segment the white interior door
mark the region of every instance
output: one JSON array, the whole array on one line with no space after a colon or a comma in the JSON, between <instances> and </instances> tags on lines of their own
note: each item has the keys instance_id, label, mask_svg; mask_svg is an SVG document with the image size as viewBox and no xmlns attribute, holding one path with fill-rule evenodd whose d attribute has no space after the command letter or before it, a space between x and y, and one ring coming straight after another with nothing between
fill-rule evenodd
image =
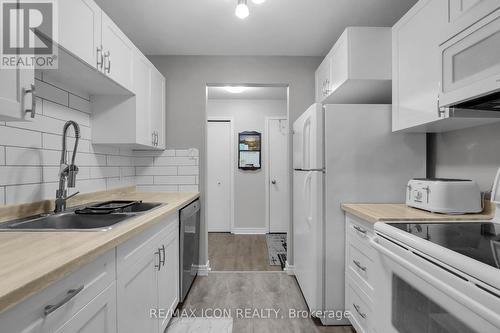
<instances>
[{"instance_id":1,"label":"white interior door","mask_svg":"<svg viewBox=\"0 0 500 333\"><path fill-rule=\"evenodd\" d=\"M208 121L207 128L207 208L208 232L231 232L231 176L230 178L232 164L231 157L231 122L227 121Z\"/></svg>"},{"instance_id":2,"label":"white interior door","mask_svg":"<svg viewBox=\"0 0 500 333\"><path fill-rule=\"evenodd\" d=\"M289 214L289 180L288 159L287 148L288 138L287 134L288 128L288 123L286 119L268 119L269 155L268 153L269 165L269 233L282 233L287 232L290 221Z\"/></svg>"}]
</instances>

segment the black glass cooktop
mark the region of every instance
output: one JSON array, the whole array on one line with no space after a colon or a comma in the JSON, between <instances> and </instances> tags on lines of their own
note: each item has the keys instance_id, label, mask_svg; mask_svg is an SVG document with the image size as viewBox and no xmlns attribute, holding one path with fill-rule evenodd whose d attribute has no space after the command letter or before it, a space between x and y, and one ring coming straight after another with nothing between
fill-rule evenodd
<instances>
[{"instance_id":1,"label":"black glass cooktop","mask_svg":"<svg viewBox=\"0 0 500 333\"><path fill-rule=\"evenodd\" d=\"M424 224L397 223L390 225L399 229L410 233L421 238L459 253L494 267L500 268L500 224L490 223L446 223Z\"/></svg>"}]
</instances>

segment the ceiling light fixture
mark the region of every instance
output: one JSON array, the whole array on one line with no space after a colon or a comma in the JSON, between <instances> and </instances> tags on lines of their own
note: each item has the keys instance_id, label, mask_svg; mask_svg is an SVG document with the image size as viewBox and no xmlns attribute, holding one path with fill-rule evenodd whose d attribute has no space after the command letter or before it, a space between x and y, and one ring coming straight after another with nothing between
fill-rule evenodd
<instances>
[{"instance_id":1,"label":"ceiling light fixture","mask_svg":"<svg viewBox=\"0 0 500 333\"><path fill-rule=\"evenodd\" d=\"M265 2L267 0L252 0L254 4L260 5L261 4Z\"/></svg>"},{"instance_id":2,"label":"ceiling light fixture","mask_svg":"<svg viewBox=\"0 0 500 333\"><path fill-rule=\"evenodd\" d=\"M241 93L248 89L246 88L248 87L240 86L227 86L223 88L228 92L235 94Z\"/></svg>"},{"instance_id":3,"label":"ceiling light fixture","mask_svg":"<svg viewBox=\"0 0 500 333\"><path fill-rule=\"evenodd\" d=\"M243 19L247 18L249 15L249 9L247 5L247 0L238 0L238 4L235 11L235 14L238 18Z\"/></svg>"}]
</instances>

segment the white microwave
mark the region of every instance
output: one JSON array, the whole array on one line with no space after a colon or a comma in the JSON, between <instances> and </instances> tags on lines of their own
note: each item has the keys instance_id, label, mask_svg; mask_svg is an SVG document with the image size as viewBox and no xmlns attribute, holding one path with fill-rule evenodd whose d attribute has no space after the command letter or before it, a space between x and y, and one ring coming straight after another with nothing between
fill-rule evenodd
<instances>
[{"instance_id":1,"label":"white microwave","mask_svg":"<svg viewBox=\"0 0 500 333\"><path fill-rule=\"evenodd\" d=\"M500 10L498 10L457 35L440 46L441 61L441 81L439 101L440 108L489 111L500 111Z\"/></svg>"}]
</instances>

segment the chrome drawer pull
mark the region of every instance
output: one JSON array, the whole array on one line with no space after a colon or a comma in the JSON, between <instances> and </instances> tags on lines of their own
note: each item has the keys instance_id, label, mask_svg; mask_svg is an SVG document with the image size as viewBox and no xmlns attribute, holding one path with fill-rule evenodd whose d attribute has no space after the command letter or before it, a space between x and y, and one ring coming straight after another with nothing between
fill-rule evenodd
<instances>
[{"instance_id":1,"label":"chrome drawer pull","mask_svg":"<svg viewBox=\"0 0 500 333\"><path fill-rule=\"evenodd\" d=\"M353 225L353 228L359 232L363 234L366 234L367 232L367 230L360 227L356 225Z\"/></svg>"},{"instance_id":2,"label":"chrome drawer pull","mask_svg":"<svg viewBox=\"0 0 500 333\"><path fill-rule=\"evenodd\" d=\"M366 313L362 313L360 309L359 305L357 305L353 303L353 306L358 314L364 319L366 319L366 315L367 317Z\"/></svg>"},{"instance_id":3,"label":"chrome drawer pull","mask_svg":"<svg viewBox=\"0 0 500 333\"><path fill-rule=\"evenodd\" d=\"M36 96L37 98L36 92L36 88L34 84L31 84L31 85L30 89L27 89L23 88L23 95L29 94L30 93L32 94L32 98L31 109L26 109L25 112L27 113L31 113L31 118L35 118L36 112Z\"/></svg>"},{"instance_id":4,"label":"chrome drawer pull","mask_svg":"<svg viewBox=\"0 0 500 333\"><path fill-rule=\"evenodd\" d=\"M368 267L362 266L360 262L356 260L353 260L353 263L361 270L365 272L366 272L367 268Z\"/></svg>"},{"instance_id":5,"label":"chrome drawer pull","mask_svg":"<svg viewBox=\"0 0 500 333\"><path fill-rule=\"evenodd\" d=\"M161 261L162 266L165 266L166 258L165 246L163 244L161 249L158 250L161 250L163 254L163 259Z\"/></svg>"},{"instance_id":6,"label":"chrome drawer pull","mask_svg":"<svg viewBox=\"0 0 500 333\"><path fill-rule=\"evenodd\" d=\"M67 294L61 301L56 304L52 305L47 305L44 309L44 315L47 316L61 307L68 302L77 295L84 289L84 285L83 285L76 289L70 289L67 293Z\"/></svg>"}]
</instances>

